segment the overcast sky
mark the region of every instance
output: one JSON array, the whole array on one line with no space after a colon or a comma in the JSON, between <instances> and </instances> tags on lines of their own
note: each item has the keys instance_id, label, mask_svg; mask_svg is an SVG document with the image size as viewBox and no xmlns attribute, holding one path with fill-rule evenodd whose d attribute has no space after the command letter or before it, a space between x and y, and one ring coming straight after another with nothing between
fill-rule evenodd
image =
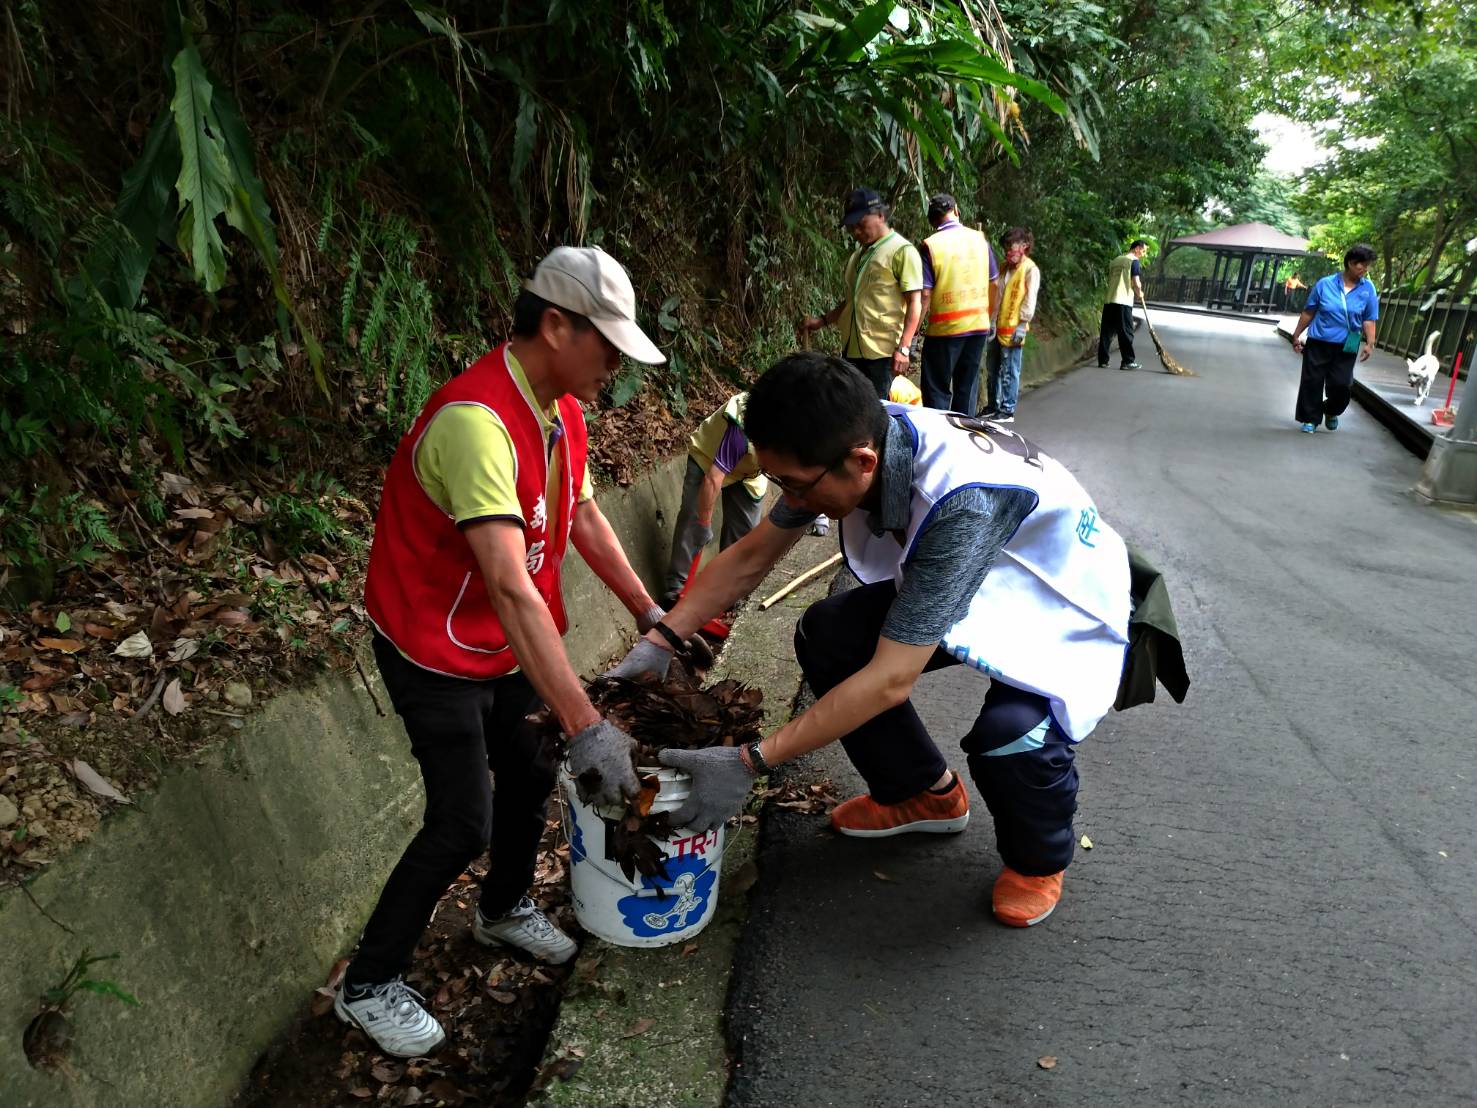
<instances>
[{"instance_id":1,"label":"overcast sky","mask_svg":"<svg viewBox=\"0 0 1477 1108\"><path fill-rule=\"evenodd\" d=\"M1325 159L1330 151L1319 145L1313 131L1306 125L1273 113L1260 113L1252 121L1262 141L1269 149L1263 164L1270 171L1284 175L1298 175L1311 166Z\"/></svg>"}]
</instances>

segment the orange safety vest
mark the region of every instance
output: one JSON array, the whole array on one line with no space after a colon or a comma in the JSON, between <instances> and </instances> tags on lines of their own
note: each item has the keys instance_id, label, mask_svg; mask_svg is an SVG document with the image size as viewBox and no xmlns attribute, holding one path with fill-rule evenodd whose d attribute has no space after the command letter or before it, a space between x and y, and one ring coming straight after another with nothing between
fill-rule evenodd
<instances>
[{"instance_id":1,"label":"orange safety vest","mask_svg":"<svg viewBox=\"0 0 1477 1108\"><path fill-rule=\"evenodd\" d=\"M990 331L990 313L989 247L984 233L962 226L936 232L924 241L929 249L934 276L927 330L927 336L937 337Z\"/></svg>"}]
</instances>

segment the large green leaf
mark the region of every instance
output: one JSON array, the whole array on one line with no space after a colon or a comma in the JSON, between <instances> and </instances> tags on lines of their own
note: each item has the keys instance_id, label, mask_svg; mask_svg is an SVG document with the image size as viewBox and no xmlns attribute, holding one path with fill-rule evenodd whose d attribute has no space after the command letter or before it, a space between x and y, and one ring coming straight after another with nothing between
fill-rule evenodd
<instances>
[{"instance_id":1,"label":"large green leaf","mask_svg":"<svg viewBox=\"0 0 1477 1108\"><path fill-rule=\"evenodd\" d=\"M879 0L864 9L846 26L835 32L827 48L827 53L832 59L842 61L854 61L862 57L867 47L883 29L895 5L895 0Z\"/></svg>"},{"instance_id":2,"label":"large green leaf","mask_svg":"<svg viewBox=\"0 0 1477 1108\"><path fill-rule=\"evenodd\" d=\"M256 174L255 152L249 134L233 99L225 89L215 88L211 98L210 126L221 138L233 187L233 203L226 208L227 221L239 231L248 236L269 267L275 270L278 264L278 248L270 205L262 182ZM247 218L242 206L250 209L251 219Z\"/></svg>"},{"instance_id":3,"label":"large green leaf","mask_svg":"<svg viewBox=\"0 0 1477 1108\"><path fill-rule=\"evenodd\" d=\"M119 231L90 250L85 263L86 272L106 303L115 308L132 308L137 302L159 238L168 236L174 222L171 204L180 167L179 139L168 110L158 116L146 140L142 157L124 175L122 189L112 217Z\"/></svg>"},{"instance_id":4,"label":"large green leaf","mask_svg":"<svg viewBox=\"0 0 1477 1108\"><path fill-rule=\"evenodd\" d=\"M231 176L223 141L210 127L213 88L196 48L190 45L179 52L173 64L176 86L170 108L179 138L181 165L175 188L179 197L180 222L176 241L192 263L196 279L209 293L221 289L225 276L225 254L215 221L232 202Z\"/></svg>"}]
</instances>

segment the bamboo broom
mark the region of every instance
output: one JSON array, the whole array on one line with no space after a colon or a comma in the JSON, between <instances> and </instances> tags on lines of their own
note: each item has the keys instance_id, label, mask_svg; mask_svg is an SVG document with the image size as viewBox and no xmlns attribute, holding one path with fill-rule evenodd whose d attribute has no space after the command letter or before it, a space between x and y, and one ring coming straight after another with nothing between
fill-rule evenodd
<instances>
[{"instance_id":1,"label":"bamboo broom","mask_svg":"<svg viewBox=\"0 0 1477 1108\"><path fill-rule=\"evenodd\" d=\"M1185 367L1172 357L1156 333L1149 315L1147 305L1141 293L1139 299L1143 309L1150 336L1160 359L1166 371L1173 375L1190 376L1199 375Z\"/></svg>"}]
</instances>

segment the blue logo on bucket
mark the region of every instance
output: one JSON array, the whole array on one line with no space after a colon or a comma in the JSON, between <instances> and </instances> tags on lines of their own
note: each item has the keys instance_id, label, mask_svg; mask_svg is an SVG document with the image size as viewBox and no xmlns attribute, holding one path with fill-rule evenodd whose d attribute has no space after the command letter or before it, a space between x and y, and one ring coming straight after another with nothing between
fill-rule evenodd
<instances>
[{"instance_id":1,"label":"blue logo on bucket","mask_svg":"<svg viewBox=\"0 0 1477 1108\"><path fill-rule=\"evenodd\" d=\"M660 889L666 895L642 897L633 895L621 898L617 904L625 923L632 933L639 937L650 937L678 932L696 923L703 918L717 875L707 859L700 855L690 855L679 859L667 858L666 865L668 879L643 877L643 888Z\"/></svg>"},{"instance_id":2,"label":"blue logo on bucket","mask_svg":"<svg viewBox=\"0 0 1477 1108\"><path fill-rule=\"evenodd\" d=\"M577 818L575 806L571 803L566 809L572 830L570 834L570 856L572 864L581 862L588 856L584 843L584 835Z\"/></svg>"}]
</instances>

